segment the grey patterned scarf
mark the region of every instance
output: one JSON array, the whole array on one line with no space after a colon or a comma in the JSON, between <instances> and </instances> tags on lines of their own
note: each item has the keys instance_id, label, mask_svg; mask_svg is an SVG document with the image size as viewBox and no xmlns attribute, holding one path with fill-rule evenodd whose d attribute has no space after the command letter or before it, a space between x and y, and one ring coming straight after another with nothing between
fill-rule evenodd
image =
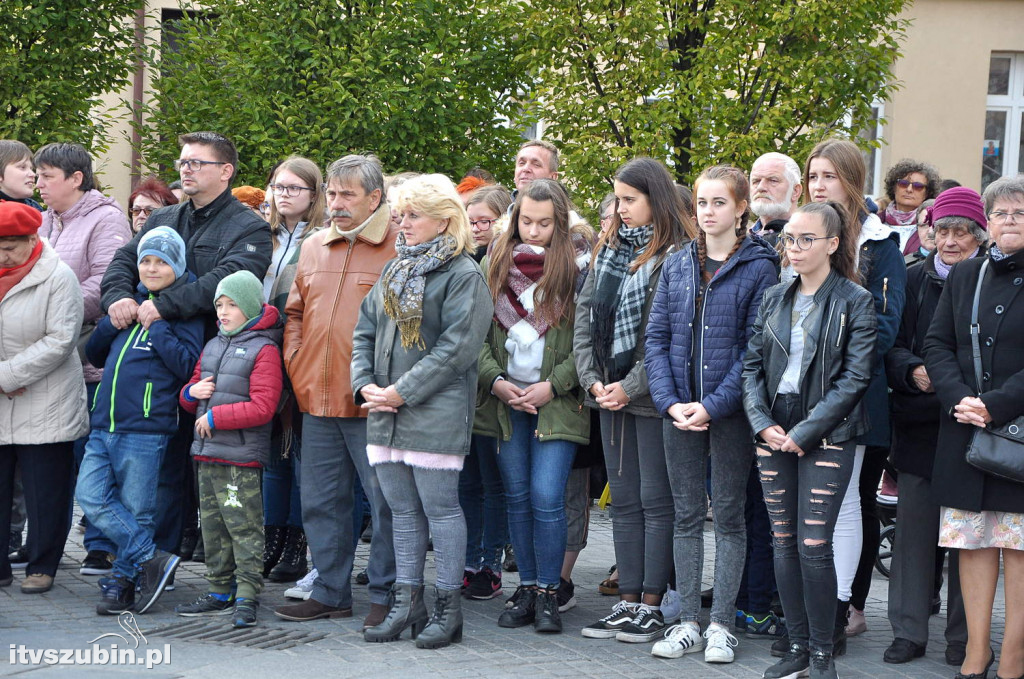
<instances>
[{"instance_id":1,"label":"grey patterned scarf","mask_svg":"<svg viewBox=\"0 0 1024 679\"><path fill-rule=\"evenodd\" d=\"M426 348L419 331L423 315L423 302L425 286L425 275L452 260L457 246L456 239L445 232L432 240L411 246L406 246L404 233L399 233L396 240L397 259L384 274L381 281L385 313L396 322L399 329L403 348Z\"/></svg>"}]
</instances>

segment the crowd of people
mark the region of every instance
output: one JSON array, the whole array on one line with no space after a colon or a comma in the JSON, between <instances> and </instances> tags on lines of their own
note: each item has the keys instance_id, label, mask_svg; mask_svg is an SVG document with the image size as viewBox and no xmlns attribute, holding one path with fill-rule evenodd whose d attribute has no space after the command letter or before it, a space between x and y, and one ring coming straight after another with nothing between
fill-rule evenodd
<instances>
[{"instance_id":1,"label":"crowd of people","mask_svg":"<svg viewBox=\"0 0 1024 679\"><path fill-rule=\"evenodd\" d=\"M618 596L608 615L581 628L582 636L645 645L663 659L701 652L706 663L732 663L739 635L773 640L767 678L837 677L835 659L866 626L864 613L879 541L877 495L898 497L888 612L894 635L883 660L900 664L924 655L947 572L946 660L962 679L986 677L997 656L991 645L993 602L1002 563L1007 608L997 678L1024 676L1024 475L994 472L974 459L992 444L978 433L1016 424L1024 414L1024 330L1016 319L1024 274L1024 176L998 178L980 195L920 161L902 160L888 171L880 200L864 199L864 156L850 140L825 139L802 163L772 151L746 169L721 164L702 170L692 187L679 186L661 162L640 156L618 167L598 208L599 230L582 218L560 177L557 147L529 140L517 152L511 193L478 167L462 178L405 172L388 176L373 155L347 155L322 168L295 155L271 168L265 187L232 187L240 163L234 144L220 133L196 132L181 135L177 183L150 177L135 185L126 211L99 190L86 149L66 142L32 151L18 141L0 140L0 526L0 587L13 584L13 565L26 567L20 590L29 595L51 589L71 526L73 496L82 508L86 555L80 573L99 576L99 615L148 611L172 585L180 560L206 561L207 592L173 609L182 616L230 615L233 627L256 626L264 581L295 582L273 614L290 622L353 616L353 558L361 535L370 541L368 568L354 578L370 588L362 631L367 642L397 642L407 629L420 648L439 648L463 640L462 602L500 597L503 571L519 570L519 583L495 623L550 634L564 631L561 614L575 605L572 567L585 547L592 497L610 494L615 566L600 591ZM705 522L711 502L715 544L713 588L702 592ZM424 567L431 550L437 575L428 593Z\"/></svg>"}]
</instances>

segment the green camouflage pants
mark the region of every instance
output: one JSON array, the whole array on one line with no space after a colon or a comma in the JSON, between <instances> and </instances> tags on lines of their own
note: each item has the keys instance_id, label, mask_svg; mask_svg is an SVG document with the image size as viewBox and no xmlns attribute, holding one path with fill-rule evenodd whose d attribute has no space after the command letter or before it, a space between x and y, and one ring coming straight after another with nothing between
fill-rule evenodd
<instances>
[{"instance_id":1,"label":"green camouflage pants","mask_svg":"<svg viewBox=\"0 0 1024 679\"><path fill-rule=\"evenodd\" d=\"M262 589L262 558L264 546L263 511L260 470L255 468L198 462L199 500L202 532L206 555L207 577L212 592L222 594L230 593L233 578L237 582L237 598L256 598Z\"/></svg>"}]
</instances>

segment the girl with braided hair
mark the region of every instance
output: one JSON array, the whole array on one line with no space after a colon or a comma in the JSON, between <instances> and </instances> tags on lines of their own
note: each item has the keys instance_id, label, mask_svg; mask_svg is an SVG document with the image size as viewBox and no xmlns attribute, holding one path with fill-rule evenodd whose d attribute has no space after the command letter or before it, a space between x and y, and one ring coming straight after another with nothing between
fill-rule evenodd
<instances>
[{"instance_id":1,"label":"girl with braided hair","mask_svg":"<svg viewBox=\"0 0 1024 679\"><path fill-rule=\"evenodd\" d=\"M755 457L751 434L742 406L741 372L744 354L764 291L778 281L778 258L772 247L756 235L747 234L749 187L745 174L733 166L716 166L705 170L695 182L695 211L699 228L696 239L665 262L647 325L645 365L653 401L662 417L666 467L674 505L673 547L678 589L682 598L682 621L668 630L665 639L653 645L654 656L675 658L704 649L705 662L732 663L737 642L729 630L735 615L735 603L744 567L746 548L745 510L747 481ZM706 468L710 462L716 541L715 594L710 623L702 636L698 621L703 560L703 525L707 511Z\"/></svg>"}]
</instances>

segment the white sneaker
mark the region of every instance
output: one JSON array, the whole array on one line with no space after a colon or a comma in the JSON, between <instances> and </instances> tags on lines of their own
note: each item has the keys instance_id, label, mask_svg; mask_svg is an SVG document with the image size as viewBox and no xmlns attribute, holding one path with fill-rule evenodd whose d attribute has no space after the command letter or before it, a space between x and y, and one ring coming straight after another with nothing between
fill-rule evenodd
<instances>
[{"instance_id":1,"label":"white sneaker","mask_svg":"<svg viewBox=\"0 0 1024 679\"><path fill-rule=\"evenodd\" d=\"M663 597L660 607L662 613L666 624L671 624L677 622L681 614L682 604L681 596L676 590L669 588Z\"/></svg>"},{"instance_id":2,"label":"white sneaker","mask_svg":"<svg viewBox=\"0 0 1024 679\"><path fill-rule=\"evenodd\" d=\"M309 600L313 588L313 584L318 575L318 571L314 568L295 584L296 585L284 591L284 596L287 598L303 600Z\"/></svg>"},{"instance_id":3,"label":"white sneaker","mask_svg":"<svg viewBox=\"0 0 1024 679\"><path fill-rule=\"evenodd\" d=\"M664 658L679 658L686 654L700 651L704 649L705 642L700 633L699 627L695 622L679 623L669 628L665 634L665 638L655 643L651 652L653 656Z\"/></svg>"},{"instance_id":4,"label":"white sneaker","mask_svg":"<svg viewBox=\"0 0 1024 679\"><path fill-rule=\"evenodd\" d=\"M730 663L734 661L734 653L732 649L738 645L737 639L724 627L715 623L709 626L703 635L707 642L704 650L705 654L705 662L712 663Z\"/></svg>"}]
</instances>

